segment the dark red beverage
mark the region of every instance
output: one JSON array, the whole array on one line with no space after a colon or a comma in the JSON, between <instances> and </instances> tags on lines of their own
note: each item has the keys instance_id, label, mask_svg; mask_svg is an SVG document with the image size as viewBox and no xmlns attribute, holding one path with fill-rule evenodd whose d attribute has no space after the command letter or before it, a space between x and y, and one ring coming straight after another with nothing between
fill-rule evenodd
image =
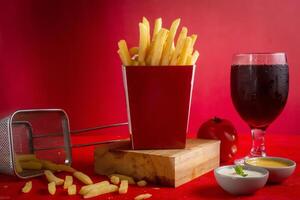
<instances>
[{"instance_id":1,"label":"dark red beverage","mask_svg":"<svg viewBox=\"0 0 300 200\"><path fill-rule=\"evenodd\" d=\"M270 123L276 119L283 109L286 103L288 95L289 85L288 64L280 64L278 65L232 65L231 70L231 94L234 106L240 115L248 124L252 128L266 129Z\"/></svg>"}]
</instances>

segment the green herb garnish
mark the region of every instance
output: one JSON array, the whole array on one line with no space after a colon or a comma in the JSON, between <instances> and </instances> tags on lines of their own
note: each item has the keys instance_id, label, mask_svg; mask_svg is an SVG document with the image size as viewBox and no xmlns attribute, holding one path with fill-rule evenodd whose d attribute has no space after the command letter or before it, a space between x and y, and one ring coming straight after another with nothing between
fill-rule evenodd
<instances>
[{"instance_id":1,"label":"green herb garnish","mask_svg":"<svg viewBox=\"0 0 300 200\"><path fill-rule=\"evenodd\" d=\"M237 174L243 177L246 177L248 174L245 173L243 167L240 165L236 165L234 168L234 169L236 173Z\"/></svg>"}]
</instances>

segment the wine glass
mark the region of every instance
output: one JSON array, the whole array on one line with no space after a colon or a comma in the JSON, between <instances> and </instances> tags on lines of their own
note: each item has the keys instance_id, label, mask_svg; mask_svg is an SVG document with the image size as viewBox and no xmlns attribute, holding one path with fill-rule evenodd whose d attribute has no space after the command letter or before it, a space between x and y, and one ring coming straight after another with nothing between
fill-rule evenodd
<instances>
[{"instance_id":1,"label":"wine glass","mask_svg":"<svg viewBox=\"0 0 300 200\"><path fill-rule=\"evenodd\" d=\"M251 129L252 141L252 147L249 155L244 158L235 161L236 164L242 164L245 158L254 157L266 156L265 139L265 132L268 127L279 115L282 111L286 103L288 97L289 83L289 73L286 55L285 53L251 53L247 54L238 54L233 56L231 71L231 97L235 108L243 120L248 124Z\"/></svg>"}]
</instances>

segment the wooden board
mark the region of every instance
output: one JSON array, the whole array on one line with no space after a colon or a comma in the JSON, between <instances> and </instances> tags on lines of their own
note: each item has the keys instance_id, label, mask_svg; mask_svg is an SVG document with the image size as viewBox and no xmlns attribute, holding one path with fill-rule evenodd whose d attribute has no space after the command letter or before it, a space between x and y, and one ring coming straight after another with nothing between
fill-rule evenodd
<instances>
[{"instance_id":1,"label":"wooden board","mask_svg":"<svg viewBox=\"0 0 300 200\"><path fill-rule=\"evenodd\" d=\"M219 166L220 142L215 140L193 139L187 139L186 149L158 150L130 150L130 141L119 142L97 146L95 149L95 162L94 166L96 174L105 175L109 175L115 173L131 176L138 180L144 179L150 182L163 185L175 187L179 186L200 176Z\"/></svg>"}]
</instances>

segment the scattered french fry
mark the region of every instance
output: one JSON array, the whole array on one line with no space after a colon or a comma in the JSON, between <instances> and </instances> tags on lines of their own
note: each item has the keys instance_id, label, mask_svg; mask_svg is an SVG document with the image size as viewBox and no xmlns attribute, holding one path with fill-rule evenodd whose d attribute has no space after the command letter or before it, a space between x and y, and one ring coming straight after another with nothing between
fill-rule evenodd
<instances>
[{"instance_id":1,"label":"scattered french fry","mask_svg":"<svg viewBox=\"0 0 300 200\"><path fill-rule=\"evenodd\" d=\"M73 185L73 177L72 176L68 176L68 174L65 178L64 184L63 188L66 189L68 189L69 186Z\"/></svg>"},{"instance_id":2,"label":"scattered french fry","mask_svg":"<svg viewBox=\"0 0 300 200\"><path fill-rule=\"evenodd\" d=\"M29 193L31 191L32 187L32 181L30 181L26 182L26 183L22 189L22 192L25 193Z\"/></svg>"},{"instance_id":3,"label":"scattered french fry","mask_svg":"<svg viewBox=\"0 0 300 200\"><path fill-rule=\"evenodd\" d=\"M62 185L64 184L64 180L55 176L50 170L45 170L44 173L47 179L50 183L53 182L57 185Z\"/></svg>"},{"instance_id":4,"label":"scattered french fry","mask_svg":"<svg viewBox=\"0 0 300 200\"><path fill-rule=\"evenodd\" d=\"M29 160L31 161L20 162L20 164L22 168L22 169L35 170L40 170L42 169L42 165L39 161L35 160Z\"/></svg>"},{"instance_id":5,"label":"scattered french fry","mask_svg":"<svg viewBox=\"0 0 300 200\"><path fill-rule=\"evenodd\" d=\"M83 173L78 171L77 171L73 173L74 176L83 183L88 185L93 184L93 182L90 177Z\"/></svg>"},{"instance_id":6,"label":"scattered french fry","mask_svg":"<svg viewBox=\"0 0 300 200\"><path fill-rule=\"evenodd\" d=\"M54 195L56 192L56 183L55 182L52 182L48 183L48 192L52 195Z\"/></svg>"},{"instance_id":7,"label":"scattered french fry","mask_svg":"<svg viewBox=\"0 0 300 200\"><path fill-rule=\"evenodd\" d=\"M147 199L152 197L152 195L148 193L144 194L142 194L135 197L134 200L142 200Z\"/></svg>"},{"instance_id":8,"label":"scattered french fry","mask_svg":"<svg viewBox=\"0 0 300 200\"><path fill-rule=\"evenodd\" d=\"M113 174L111 175L110 176L110 177L114 176L119 177L119 178L122 182L122 180L127 180L129 184L135 184L135 182L133 178L129 176L118 174Z\"/></svg>"},{"instance_id":9,"label":"scattered french fry","mask_svg":"<svg viewBox=\"0 0 300 200\"><path fill-rule=\"evenodd\" d=\"M110 182L114 184L114 185L118 185L120 182L120 178L116 176L111 176L110 178Z\"/></svg>"},{"instance_id":10,"label":"scattered french fry","mask_svg":"<svg viewBox=\"0 0 300 200\"><path fill-rule=\"evenodd\" d=\"M21 162L26 161L37 160L36 156L34 155L36 154L16 154L16 158Z\"/></svg>"},{"instance_id":11,"label":"scattered french fry","mask_svg":"<svg viewBox=\"0 0 300 200\"><path fill-rule=\"evenodd\" d=\"M68 195L76 195L77 191L76 189L76 185L72 185L68 187Z\"/></svg>"},{"instance_id":12,"label":"scattered french fry","mask_svg":"<svg viewBox=\"0 0 300 200\"><path fill-rule=\"evenodd\" d=\"M147 183L145 180L141 180L137 182L137 185L140 187L144 187L148 184Z\"/></svg>"},{"instance_id":13,"label":"scattered french fry","mask_svg":"<svg viewBox=\"0 0 300 200\"><path fill-rule=\"evenodd\" d=\"M101 187L110 185L108 181L103 181L98 183L97 183L89 185L88 185L81 187L80 192L79 190L79 194L84 195L85 195L90 191L96 188L103 188Z\"/></svg>"},{"instance_id":14,"label":"scattered french fry","mask_svg":"<svg viewBox=\"0 0 300 200\"><path fill-rule=\"evenodd\" d=\"M90 198L95 197L100 195L114 192L118 191L118 186L110 184L111 185L107 185L102 187L98 187L91 190L86 194L84 196L85 200L87 198Z\"/></svg>"},{"instance_id":15,"label":"scattered french fry","mask_svg":"<svg viewBox=\"0 0 300 200\"><path fill-rule=\"evenodd\" d=\"M123 194L127 193L128 189L128 180L121 180L120 186L119 189L119 194Z\"/></svg>"}]
</instances>

